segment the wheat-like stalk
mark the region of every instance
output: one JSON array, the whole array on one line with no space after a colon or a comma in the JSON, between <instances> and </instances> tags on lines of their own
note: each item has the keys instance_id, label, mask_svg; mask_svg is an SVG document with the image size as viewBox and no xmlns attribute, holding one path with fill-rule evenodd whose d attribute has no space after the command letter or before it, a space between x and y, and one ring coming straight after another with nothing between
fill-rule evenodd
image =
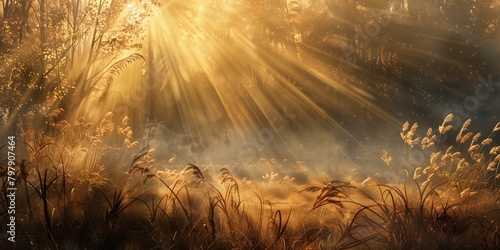
<instances>
[{"instance_id":1,"label":"wheat-like stalk","mask_svg":"<svg viewBox=\"0 0 500 250\"><path fill-rule=\"evenodd\" d=\"M477 141L478 141L481 135L481 132L479 132L475 134L471 142L470 146L471 146Z\"/></svg>"},{"instance_id":2,"label":"wheat-like stalk","mask_svg":"<svg viewBox=\"0 0 500 250\"><path fill-rule=\"evenodd\" d=\"M468 128L471 123L472 120L469 117L469 119L465 121L461 129L456 138L457 143L462 141L463 132L467 131Z\"/></svg>"},{"instance_id":3,"label":"wheat-like stalk","mask_svg":"<svg viewBox=\"0 0 500 250\"><path fill-rule=\"evenodd\" d=\"M311 211L323 206L330 204L336 205L338 207L337 209L345 207L344 206L342 201L348 197L346 190L348 188L355 188L346 182L340 181L331 181L330 183L326 184L322 187L310 187L305 189L299 192L320 192L316 199L311 210ZM338 211L342 213L339 209Z\"/></svg>"},{"instance_id":4,"label":"wheat-like stalk","mask_svg":"<svg viewBox=\"0 0 500 250\"><path fill-rule=\"evenodd\" d=\"M443 125L440 125L438 129L440 134L444 134L450 130L451 130L452 126L453 125L445 125L448 123L452 121L454 116L451 112L450 114L446 116L442 124Z\"/></svg>"},{"instance_id":5,"label":"wheat-like stalk","mask_svg":"<svg viewBox=\"0 0 500 250\"><path fill-rule=\"evenodd\" d=\"M500 154L500 146L494 146L496 147L492 147L490 150L489 154L491 155L495 155Z\"/></svg>"},{"instance_id":6,"label":"wheat-like stalk","mask_svg":"<svg viewBox=\"0 0 500 250\"><path fill-rule=\"evenodd\" d=\"M418 179L422 176L423 172L423 168L421 167L417 167L414 172L414 174L413 179L417 180Z\"/></svg>"},{"instance_id":7,"label":"wheat-like stalk","mask_svg":"<svg viewBox=\"0 0 500 250\"><path fill-rule=\"evenodd\" d=\"M386 165L390 166L391 161L392 163L392 158L389 154L388 151L384 150L383 151L383 155L381 156L381 160L385 162L386 164Z\"/></svg>"},{"instance_id":8,"label":"wheat-like stalk","mask_svg":"<svg viewBox=\"0 0 500 250\"><path fill-rule=\"evenodd\" d=\"M471 132L466 133L465 136L464 134L460 140L460 144L463 144L472 137L473 133Z\"/></svg>"},{"instance_id":9,"label":"wheat-like stalk","mask_svg":"<svg viewBox=\"0 0 500 250\"><path fill-rule=\"evenodd\" d=\"M499 131L500 131L500 122L496 124L492 132L493 133Z\"/></svg>"}]
</instances>

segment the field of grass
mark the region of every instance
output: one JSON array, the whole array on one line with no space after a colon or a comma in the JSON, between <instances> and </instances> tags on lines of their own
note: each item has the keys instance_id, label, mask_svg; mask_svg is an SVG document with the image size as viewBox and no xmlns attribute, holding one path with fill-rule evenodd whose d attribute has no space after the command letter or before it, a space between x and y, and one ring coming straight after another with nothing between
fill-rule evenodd
<instances>
[{"instance_id":1,"label":"field of grass","mask_svg":"<svg viewBox=\"0 0 500 250\"><path fill-rule=\"evenodd\" d=\"M430 153L423 165L413 167L412 162L394 163L389 152L384 152L380 162L373 162L374 167L386 163L387 170L394 173L394 179L388 182L376 175L359 178L351 176L325 183L321 181L329 177L325 172L311 170L304 163L265 159L255 163L230 166L177 163L172 159L155 159L155 149L145 147L141 149L126 118L120 120L109 113L96 125L82 118L73 123L58 119L61 109L44 116L44 122L35 121L35 114L31 113L24 117L16 139L16 166L15 243L9 241L10 235L5 234L10 216L9 211L7 158L2 161L0 207L2 234L0 240L5 249L350 249L500 249L500 174L498 168L500 161L500 147L493 134L500 133L500 123L490 131L484 131L485 135L468 131L469 119L456 134L451 135L452 114L438 127L422 133L416 124L404 124L401 135L405 159L412 159L411 154L418 148ZM443 136L453 137L454 145L443 145ZM7 155L8 145L3 145L0 150L2 157Z\"/></svg>"}]
</instances>

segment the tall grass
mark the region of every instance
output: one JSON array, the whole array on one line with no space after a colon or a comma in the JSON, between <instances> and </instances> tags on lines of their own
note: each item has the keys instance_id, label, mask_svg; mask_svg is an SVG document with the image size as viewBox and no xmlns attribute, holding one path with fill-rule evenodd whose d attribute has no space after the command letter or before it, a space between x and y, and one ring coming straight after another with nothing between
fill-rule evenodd
<instances>
[{"instance_id":1,"label":"tall grass","mask_svg":"<svg viewBox=\"0 0 500 250\"><path fill-rule=\"evenodd\" d=\"M447 117L434 134L432 128L419 137L418 125L404 124L401 134L405 148L402 153L410 160L417 146L429 152L429 159L423 164L413 167L415 163L410 161L395 165L389 152L385 151L381 158L388 166L395 179L387 184L370 177L362 183L337 180L317 186L312 186L296 183L292 173L281 181L277 173L265 174L263 183L232 174L231 166L220 166L218 170L189 163L180 171L169 166L160 168L162 160L155 158L155 150L144 146L141 150L125 117L118 126L112 113L104 115L99 123L93 124L82 118L71 124L59 118L62 110L56 110L45 116L47 126L38 129L33 120L33 114L27 115L21 125L23 138L18 141L26 149L18 157L21 161L17 163L17 242L13 244L2 237L2 244L15 249L45 248L50 249L358 249L465 249L496 249L500 247L500 205L498 165L500 161L500 148L492 138L500 129L499 123L486 138L468 131L471 120L467 121L456 136L456 145L444 145L444 137L451 133L452 116ZM0 198L0 214L7 219L7 173L2 171L2 186ZM289 192L283 200L276 200L279 192Z\"/></svg>"}]
</instances>

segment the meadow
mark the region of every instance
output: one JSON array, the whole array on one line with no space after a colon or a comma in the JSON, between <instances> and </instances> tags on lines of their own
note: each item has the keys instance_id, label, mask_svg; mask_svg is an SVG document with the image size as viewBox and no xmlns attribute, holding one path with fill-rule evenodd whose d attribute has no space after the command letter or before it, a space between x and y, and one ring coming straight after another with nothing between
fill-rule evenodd
<instances>
[{"instance_id":1,"label":"meadow","mask_svg":"<svg viewBox=\"0 0 500 250\"><path fill-rule=\"evenodd\" d=\"M498 74L500 67L500 0L450 1L261 0L72 0L56 1L2 0L0 36L0 249L334 249L500 249L500 139Z\"/></svg>"},{"instance_id":2,"label":"meadow","mask_svg":"<svg viewBox=\"0 0 500 250\"><path fill-rule=\"evenodd\" d=\"M452 135L452 113L435 129L430 128L424 133L418 129L418 124L405 123L400 133L405 157L410 161L412 152L420 148L429 152L430 156L423 165L413 168L411 162L394 163L389 152L381 152L381 159L373 165L384 165L395 176L389 181L379 175L367 176L346 176L342 179L332 179L328 182L321 181L331 177L325 172L314 171L302 162L289 162L264 158L254 163L240 163L236 166L222 165L201 165L177 163L172 159L155 159L155 148L140 148L126 117L120 120L111 113L106 114L98 125L81 118L72 124L58 117L65 111L57 109L44 116L46 123L34 123L35 113L29 113L22 119L20 136L16 140L17 159L14 167L16 184L15 243L10 242L4 233L1 238L2 244L12 249L497 249L500 245L500 211L499 178L500 146L492 139L500 130L500 122L491 131L475 132L467 130L472 121L468 120ZM6 228L9 209L7 159L2 161L2 192L1 198L2 229ZM454 145L445 145L441 140L444 136L455 139ZM1 146L2 155L7 155L8 144ZM261 178L251 178L246 172Z\"/></svg>"}]
</instances>

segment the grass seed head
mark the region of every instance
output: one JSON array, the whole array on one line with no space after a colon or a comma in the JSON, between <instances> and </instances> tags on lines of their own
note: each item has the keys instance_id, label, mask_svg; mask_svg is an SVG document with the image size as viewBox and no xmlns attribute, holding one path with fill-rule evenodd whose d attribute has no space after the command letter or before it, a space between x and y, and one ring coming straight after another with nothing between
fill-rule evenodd
<instances>
[{"instance_id":1,"label":"grass seed head","mask_svg":"<svg viewBox=\"0 0 500 250\"><path fill-rule=\"evenodd\" d=\"M458 142L461 141L463 133L463 132L467 131L468 127L471 123L472 120L469 117L469 119L465 121L459 133L456 138L457 143Z\"/></svg>"},{"instance_id":2,"label":"grass seed head","mask_svg":"<svg viewBox=\"0 0 500 250\"><path fill-rule=\"evenodd\" d=\"M412 148L419 143L420 143L421 139L421 137L417 137L417 138L408 141L408 146L409 144L410 148Z\"/></svg>"},{"instance_id":3,"label":"grass seed head","mask_svg":"<svg viewBox=\"0 0 500 250\"><path fill-rule=\"evenodd\" d=\"M494 140L490 138L486 138L488 139L483 140L481 144L481 145L485 146L483 145L488 145Z\"/></svg>"},{"instance_id":4,"label":"grass seed head","mask_svg":"<svg viewBox=\"0 0 500 250\"><path fill-rule=\"evenodd\" d=\"M122 127L126 127L128 126L129 118L130 117L126 116L122 119L121 124Z\"/></svg>"},{"instance_id":5,"label":"grass seed head","mask_svg":"<svg viewBox=\"0 0 500 250\"><path fill-rule=\"evenodd\" d=\"M404 131L408 130L409 126L409 122L407 121L406 121L403 126L402 128L402 132L406 132Z\"/></svg>"},{"instance_id":6,"label":"grass seed head","mask_svg":"<svg viewBox=\"0 0 500 250\"><path fill-rule=\"evenodd\" d=\"M459 162L457 166L456 171L459 172L468 167L469 165L469 164L466 160L465 158L462 158Z\"/></svg>"},{"instance_id":7,"label":"grass seed head","mask_svg":"<svg viewBox=\"0 0 500 250\"><path fill-rule=\"evenodd\" d=\"M418 179L422 176L423 171L422 167L417 167L414 172L414 174L413 179L417 180Z\"/></svg>"},{"instance_id":8,"label":"grass seed head","mask_svg":"<svg viewBox=\"0 0 500 250\"><path fill-rule=\"evenodd\" d=\"M454 116L451 112L450 114L446 116L441 126L439 126L439 132L440 134L444 134L450 130L451 130L452 126L453 125L445 125L450 122L451 122Z\"/></svg>"},{"instance_id":9,"label":"grass seed head","mask_svg":"<svg viewBox=\"0 0 500 250\"><path fill-rule=\"evenodd\" d=\"M498 123L497 123L492 132L493 133L499 131L500 131L500 122Z\"/></svg>"},{"instance_id":10,"label":"grass seed head","mask_svg":"<svg viewBox=\"0 0 500 250\"><path fill-rule=\"evenodd\" d=\"M390 157L387 151L385 150L384 149L383 154L381 158L383 162L384 161L386 164L387 165L389 166L392 160L392 159L391 155Z\"/></svg>"},{"instance_id":11,"label":"grass seed head","mask_svg":"<svg viewBox=\"0 0 500 250\"><path fill-rule=\"evenodd\" d=\"M400 132L400 135L403 140L406 140L408 133L405 134L405 133L409 128L409 123L410 122L406 121L403 126L402 128L402 132Z\"/></svg>"},{"instance_id":12,"label":"grass seed head","mask_svg":"<svg viewBox=\"0 0 500 250\"><path fill-rule=\"evenodd\" d=\"M489 153L491 154L489 155L496 155L500 153L500 146L496 146L491 148Z\"/></svg>"},{"instance_id":13,"label":"grass seed head","mask_svg":"<svg viewBox=\"0 0 500 250\"><path fill-rule=\"evenodd\" d=\"M473 145L468 149L468 153L472 154L476 152L480 147L480 145L478 144L474 145Z\"/></svg>"},{"instance_id":14,"label":"grass seed head","mask_svg":"<svg viewBox=\"0 0 500 250\"><path fill-rule=\"evenodd\" d=\"M461 197L464 198L468 198L473 196L477 194L477 192L473 191L472 192L470 188L467 188L463 190L460 194Z\"/></svg>"},{"instance_id":15,"label":"grass seed head","mask_svg":"<svg viewBox=\"0 0 500 250\"><path fill-rule=\"evenodd\" d=\"M480 131L479 133L475 134L471 142L471 146L477 141L478 141L481 135Z\"/></svg>"},{"instance_id":16,"label":"grass seed head","mask_svg":"<svg viewBox=\"0 0 500 250\"><path fill-rule=\"evenodd\" d=\"M464 143L471 138L473 134L472 132L469 132L463 136L462 137L460 140L461 145L462 144Z\"/></svg>"},{"instance_id":17,"label":"grass seed head","mask_svg":"<svg viewBox=\"0 0 500 250\"><path fill-rule=\"evenodd\" d=\"M448 125L444 126L439 126L439 130L440 134L444 134L451 130L452 129L452 125Z\"/></svg>"},{"instance_id":18,"label":"grass seed head","mask_svg":"<svg viewBox=\"0 0 500 250\"><path fill-rule=\"evenodd\" d=\"M493 161L491 162L490 162L487 168L487 171L496 171L497 169L497 167L499 163L494 161Z\"/></svg>"},{"instance_id":19,"label":"grass seed head","mask_svg":"<svg viewBox=\"0 0 500 250\"><path fill-rule=\"evenodd\" d=\"M433 131L431 127L429 127L427 131L426 136L429 137L431 136L432 132Z\"/></svg>"},{"instance_id":20,"label":"grass seed head","mask_svg":"<svg viewBox=\"0 0 500 250\"><path fill-rule=\"evenodd\" d=\"M498 162L500 162L500 155L497 155L493 161Z\"/></svg>"},{"instance_id":21,"label":"grass seed head","mask_svg":"<svg viewBox=\"0 0 500 250\"><path fill-rule=\"evenodd\" d=\"M441 154L441 152L435 152L431 154L430 160L430 164L433 165L437 164L437 160Z\"/></svg>"},{"instance_id":22,"label":"grass seed head","mask_svg":"<svg viewBox=\"0 0 500 250\"><path fill-rule=\"evenodd\" d=\"M451 122L454 116L453 113L451 113L447 115L444 120L442 125L444 126L445 124Z\"/></svg>"}]
</instances>

